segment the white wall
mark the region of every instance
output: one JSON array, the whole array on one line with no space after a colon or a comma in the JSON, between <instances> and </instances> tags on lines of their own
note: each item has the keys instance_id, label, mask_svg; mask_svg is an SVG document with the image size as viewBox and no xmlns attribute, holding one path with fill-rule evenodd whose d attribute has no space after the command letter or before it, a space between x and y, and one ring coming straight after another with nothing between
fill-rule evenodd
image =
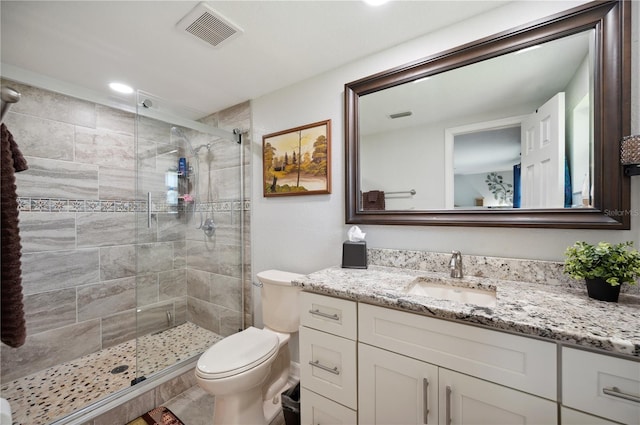
<instances>
[{"instance_id":1,"label":"white wall","mask_svg":"<svg viewBox=\"0 0 640 425\"><path fill-rule=\"evenodd\" d=\"M438 184L444 180L445 170L443 159L444 155L444 144L442 140L442 130L431 127L410 127L389 132L379 133L366 136L365 148L360 150L361 160L361 185L363 193L370 190L401 191L417 190L415 195L396 195L386 196L386 210L413 209L440 209L445 207L445 196L444 185Z\"/></svg>"},{"instance_id":2,"label":"white wall","mask_svg":"<svg viewBox=\"0 0 640 425\"><path fill-rule=\"evenodd\" d=\"M501 204L500 202L489 189L486 179L489 172L472 174L456 174L454 177L455 182L454 204L457 207L474 207L476 198L483 198L483 207L495 207L511 205L506 203ZM504 184L511 184L513 190L514 179L512 170L494 170L503 178Z\"/></svg>"},{"instance_id":3,"label":"white wall","mask_svg":"<svg viewBox=\"0 0 640 425\"><path fill-rule=\"evenodd\" d=\"M526 23L575 6L578 2L535 2L509 3L482 16L420 38L372 56L357 60L350 64L317 77L272 93L252 101L253 125L252 239L253 273L270 268L276 268L303 273L308 273L330 266L340 264L342 244L349 226L345 224L343 89L345 83ZM442 252L457 249L466 254L554 260L562 260L565 248L580 239L595 242L602 240L617 241L632 240L640 246L640 177L632 177L632 212L638 213L632 219L632 230L624 231L447 227L427 226L360 226L367 234L368 247L397 248ZM326 119L332 119L332 193L327 195L263 198L262 193L262 135ZM638 31L640 19L640 3L634 2L632 133L640 133L640 91L637 77L640 73ZM260 309L256 304L256 323L260 324Z\"/></svg>"}]
</instances>

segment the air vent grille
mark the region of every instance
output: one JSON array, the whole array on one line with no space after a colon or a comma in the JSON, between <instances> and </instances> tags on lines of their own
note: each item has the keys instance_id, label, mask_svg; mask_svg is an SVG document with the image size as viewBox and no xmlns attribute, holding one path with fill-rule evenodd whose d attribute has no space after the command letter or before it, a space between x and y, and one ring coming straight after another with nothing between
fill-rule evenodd
<instances>
[{"instance_id":1,"label":"air vent grille","mask_svg":"<svg viewBox=\"0 0 640 425\"><path fill-rule=\"evenodd\" d=\"M187 15L178 23L178 27L195 36L212 46L217 47L226 41L236 37L242 33L242 29L212 9L204 3L200 3Z\"/></svg>"}]
</instances>

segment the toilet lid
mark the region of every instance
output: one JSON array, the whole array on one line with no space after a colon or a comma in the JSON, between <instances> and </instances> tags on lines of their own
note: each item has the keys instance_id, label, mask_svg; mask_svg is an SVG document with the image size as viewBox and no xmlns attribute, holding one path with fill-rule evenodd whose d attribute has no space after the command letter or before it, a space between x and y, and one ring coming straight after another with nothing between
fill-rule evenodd
<instances>
[{"instance_id":1,"label":"toilet lid","mask_svg":"<svg viewBox=\"0 0 640 425\"><path fill-rule=\"evenodd\" d=\"M205 379L218 379L235 375L250 369L262 363L269 358L278 350L279 340L276 334L253 327L249 327L245 330L227 337L210 347L199 359L197 363L197 374Z\"/></svg>"}]
</instances>

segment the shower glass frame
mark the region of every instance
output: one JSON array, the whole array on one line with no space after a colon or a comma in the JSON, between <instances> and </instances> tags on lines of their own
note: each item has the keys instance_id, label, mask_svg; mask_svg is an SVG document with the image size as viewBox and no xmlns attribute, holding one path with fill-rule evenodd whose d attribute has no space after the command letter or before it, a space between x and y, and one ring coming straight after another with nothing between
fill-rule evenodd
<instances>
[{"instance_id":1,"label":"shower glass frame","mask_svg":"<svg viewBox=\"0 0 640 425\"><path fill-rule=\"evenodd\" d=\"M244 211L243 152L239 134L217 128L216 114L194 120L201 115L184 107L178 107L154 95L139 90L137 94L135 139L136 149L136 199L141 205L136 215L136 376L134 384L181 362L192 360L220 339L244 328Z\"/></svg>"}]
</instances>

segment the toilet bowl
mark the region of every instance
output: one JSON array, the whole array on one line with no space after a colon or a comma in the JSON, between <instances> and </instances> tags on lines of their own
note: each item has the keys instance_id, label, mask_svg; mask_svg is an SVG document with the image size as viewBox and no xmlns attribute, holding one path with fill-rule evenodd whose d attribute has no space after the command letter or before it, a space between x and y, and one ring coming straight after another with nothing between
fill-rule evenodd
<instances>
[{"instance_id":1,"label":"toilet bowl","mask_svg":"<svg viewBox=\"0 0 640 425\"><path fill-rule=\"evenodd\" d=\"M290 338L290 333L297 331L299 323L298 305L297 300L300 289L291 285L291 281L302 275L275 270L258 273L258 278L262 284L261 294L263 303L263 311L264 329L251 327L225 338L208 349L198 360L195 373L198 385L208 393L215 397L213 423L217 425L228 424L267 425L280 410L280 395L286 388L288 382L290 358L288 342Z\"/></svg>"}]
</instances>

